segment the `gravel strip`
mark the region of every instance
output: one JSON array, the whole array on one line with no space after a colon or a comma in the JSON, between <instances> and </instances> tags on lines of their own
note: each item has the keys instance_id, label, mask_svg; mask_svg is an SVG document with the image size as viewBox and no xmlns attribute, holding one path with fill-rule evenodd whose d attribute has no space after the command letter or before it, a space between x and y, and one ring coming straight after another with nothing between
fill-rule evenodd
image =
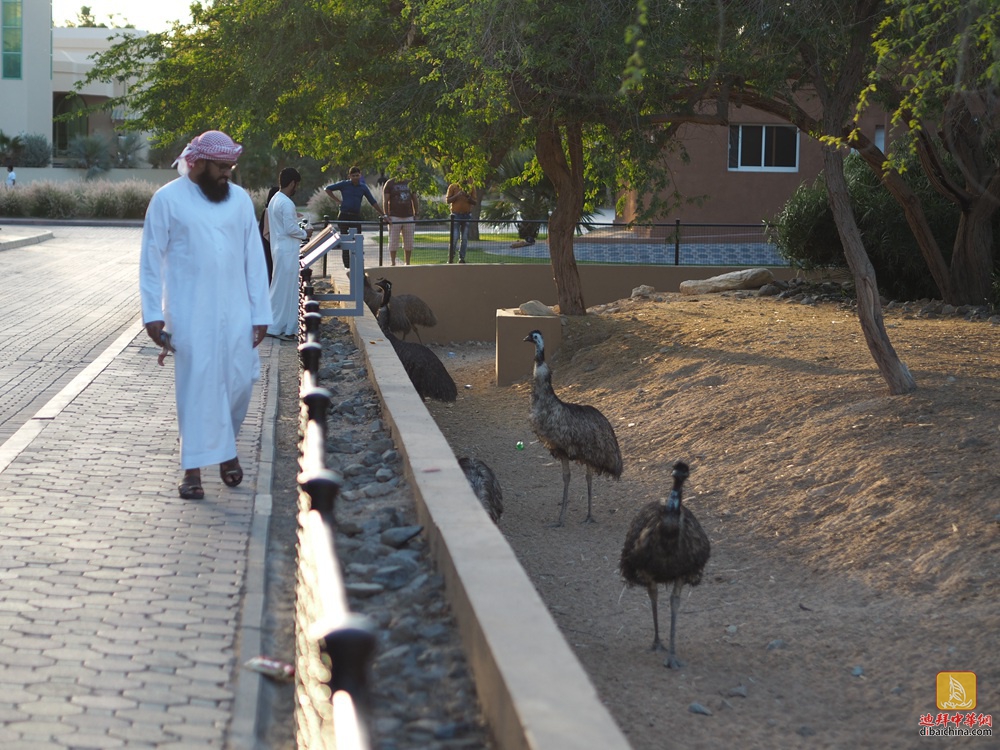
<instances>
[{"instance_id":1,"label":"gravel strip","mask_svg":"<svg viewBox=\"0 0 1000 750\"><path fill-rule=\"evenodd\" d=\"M328 317L321 327L322 360L318 380L333 395L328 419L327 466L342 473L344 482L337 506L336 551L342 566L350 607L373 620L379 640L371 675L373 704L372 747L378 750L489 748L493 746L476 698L475 689L445 593L443 577L436 572L418 521L412 493L404 477L400 456L382 421L380 404L346 322Z\"/></svg>"}]
</instances>

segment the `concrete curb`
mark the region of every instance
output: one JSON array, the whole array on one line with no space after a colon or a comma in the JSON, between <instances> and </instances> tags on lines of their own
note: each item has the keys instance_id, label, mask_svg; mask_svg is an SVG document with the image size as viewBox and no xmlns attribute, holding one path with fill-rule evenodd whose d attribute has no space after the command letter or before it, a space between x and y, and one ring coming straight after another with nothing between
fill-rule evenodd
<instances>
[{"instance_id":1,"label":"concrete curb","mask_svg":"<svg viewBox=\"0 0 1000 750\"><path fill-rule=\"evenodd\" d=\"M0 233L0 251L10 250L34 244L38 244L47 240L53 239L54 235L48 231L25 235L21 233L12 233L16 236L7 237L2 233Z\"/></svg>"},{"instance_id":2,"label":"concrete curb","mask_svg":"<svg viewBox=\"0 0 1000 750\"><path fill-rule=\"evenodd\" d=\"M589 678L562 635L507 542L479 505L448 443L414 389L393 350L366 309L364 317L348 318L355 340L366 361L370 377L382 401L383 413L402 456L435 562L445 578L450 601L472 670L480 703L499 748L543 750L628 750L629 743L601 702Z\"/></svg>"},{"instance_id":3,"label":"concrete curb","mask_svg":"<svg viewBox=\"0 0 1000 750\"><path fill-rule=\"evenodd\" d=\"M258 471L253 508L253 517L249 535L242 611L238 631L239 651L237 655L233 710L226 745L231 750L251 750L257 746L257 731L263 675L243 668L245 661L262 654L262 631L266 602L266 560L272 510L272 481L276 447L275 435L280 383L279 346L266 338L261 345L261 357L267 361L268 389L264 407L258 462Z\"/></svg>"}]
</instances>

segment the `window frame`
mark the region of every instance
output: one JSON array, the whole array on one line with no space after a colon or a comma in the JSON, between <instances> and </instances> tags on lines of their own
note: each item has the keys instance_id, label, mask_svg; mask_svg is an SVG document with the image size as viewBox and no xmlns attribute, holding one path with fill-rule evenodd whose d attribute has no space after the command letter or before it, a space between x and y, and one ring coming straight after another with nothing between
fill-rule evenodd
<instances>
[{"instance_id":1,"label":"window frame","mask_svg":"<svg viewBox=\"0 0 1000 750\"><path fill-rule=\"evenodd\" d=\"M792 125L772 123L743 123L729 125L729 135L727 159L727 169L731 172L797 173L799 171L801 140L799 129ZM794 132L794 166L780 166L765 164L769 142L768 135L768 130L790 130ZM744 142L744 129L754 129L759 132L760 150L760 165L742 165ZM733 164L734 143L736 151L736 165Z\"/></svg>"}]
</instances>

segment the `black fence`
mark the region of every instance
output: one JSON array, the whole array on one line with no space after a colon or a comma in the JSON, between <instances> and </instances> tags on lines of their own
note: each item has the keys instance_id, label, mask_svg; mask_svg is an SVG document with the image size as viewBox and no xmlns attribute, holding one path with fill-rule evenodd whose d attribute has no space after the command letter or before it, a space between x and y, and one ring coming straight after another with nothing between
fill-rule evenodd
<instances>
[{"instance_id":1,"label":"black fence","mask_svg":"<svg viewBox=\"0 0 1000 750\"><path fill-rule=\"evenodd\" d=\"M341 475L325 467L327 413L331 404L331 393L319 385L318 372L322 354L319 333L322 317L318 300L312 300L311 273L308 267L301 272L300 339L301 378L300 383L299 534L296 597L296 717L298 746L318 750L369 750L371 698L367 679L377 640L369 620L350 610L334 545L334 509L341 487Z\"/></svg>"},{"instance_id":2,"label":"black fence","mask_svg":"<svg viewBox=\"0 0 1000 750\"><path fill-rule=\"evenodd\" d=\"M769 227L765 224L729 224L683 223L678 220L672 223L640 224L629 225L609 223L587 222L578 224L574 238L574 252L577 263L591 264L788 266L789 262L769 238ZM549 263L548 223L543 221L520 221L508 224L469 220L464 263ZM457 221L419 220L412 223L413 239L410 262L417 265L457 263L463 261ZM383 222L361 223L369 244L367 265L387 265L391 262L389 237L392 226ZM404 242L399 238L396 262L402 264L406 262Z\"/></svg>"}]
</instances>

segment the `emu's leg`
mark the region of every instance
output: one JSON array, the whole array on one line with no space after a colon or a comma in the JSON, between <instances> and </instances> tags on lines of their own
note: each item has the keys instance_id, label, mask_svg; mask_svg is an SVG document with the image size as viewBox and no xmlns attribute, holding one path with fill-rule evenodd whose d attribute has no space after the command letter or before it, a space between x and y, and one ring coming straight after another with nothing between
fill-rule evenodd
<instances>
[{"instance_id":1,"label":"emu's leg","mask_svg":"<svg viewBox=\"0 0 1000 750\"><path fill-rule=\"evenodd\" d=\"M592 515L592 479L593 473L591 467L588 465L586 469L587 494L588 500L588 511L584 523L596 523L596 521Z\"/></svg>"},{"instance_id":2,"label":"emu's leg","mask_svg":"<svg viewBox=\"0 0 1000 750\"><path fill-rule=\"evenodd\" d=\"M680 593L684 583L675 580L670 599L671 609L671 621L670 638L668 656L663 665L674 669L683 667L685 664L676 658L675 647L675 639L676 621L680 598Z\"/></svg>"},{"instance_id":3,"label":"emu's leg","mask_svg":"<svg viewBox=\"0 0 1000 750\"><path fill-rule=\"evenodd\" d=\"M419 328L415 325L413 325L412 328L413 331L417 337L419 342L422 344L422 339L419 333Z\"/></svg>"},{"instance_id":4,"label":"emu's leg","mask_svg":"<svg viewBox=\"0 0 1000 750\"><path fill-rule=\"evenodd\" d=\"M558 527L563 525L564 519L568 504L569 495L570 473L570 465L568 459L562 458L563 482L563 496L561 508L558 520L555 525Z\"/></svg>"},{"instance_id":5,"label":"emu's leg","mask_svg":"<svg viewBox=\"0 0 1000 750\"><path fill-rule=\"evenodd\" d=\"M652 582L647 585L647 592L650 600L652 611L654 627L654 638L651 650L655 651L662 650L664 648L660 639L658 629L658 608L657 604L658 586L657 582Z\"/></svg>"}]
</instances>

